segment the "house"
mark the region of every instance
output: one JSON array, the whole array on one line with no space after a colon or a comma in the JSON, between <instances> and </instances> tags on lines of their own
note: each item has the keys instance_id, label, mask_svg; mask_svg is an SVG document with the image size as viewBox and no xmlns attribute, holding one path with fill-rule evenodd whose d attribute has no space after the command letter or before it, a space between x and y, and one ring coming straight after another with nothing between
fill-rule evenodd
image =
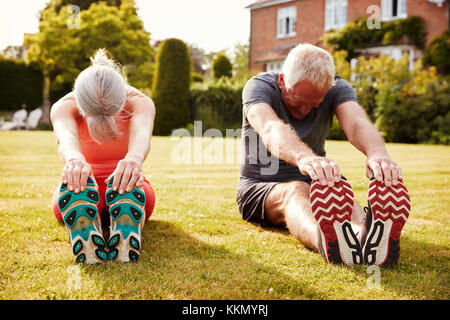
<instances>
[{"instance_id":1,"label":"house","mask_svg":"<svg viewBox=\"0 0 450 320\"><path fill-rule=\"evenodd\" d=\"M428 44L433 38L440 36L449 26L449 0L259 0L246 7L250 9L251 17L249 60L249 68L253 71L280 71L284 60L290 50L299 43L309 43L326 48L321 39L322 35L332 29L338 29L342 27L348 22L353 21L363 16L369 17L373 14L378 14L382 21L394 20L414 16L421 16L426 23ZM421 56L421 51L413 45L403 43L398 45L382 46L366 49L365 54L375 54L383 53L395 58L400 58L406 51L410 56L410 68L415 60Z\"/></svg>"}]
</instances>

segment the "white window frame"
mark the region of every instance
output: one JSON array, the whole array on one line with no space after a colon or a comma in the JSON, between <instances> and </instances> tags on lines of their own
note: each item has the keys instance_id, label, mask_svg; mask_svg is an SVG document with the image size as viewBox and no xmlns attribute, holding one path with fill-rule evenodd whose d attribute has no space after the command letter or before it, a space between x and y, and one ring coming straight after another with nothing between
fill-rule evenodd
<instances>
[{"instance_id":1,"label":"white window frame","mask_svg":"<svg viewBox=\"0 0 450 320\"><path fill-rule=\"evenodd\" d=\"M366 49L368 53L373 54L383 54L388 56L395 60L401 59L404 53L408 53L409 57L409 63L408 67L411 72L414 69L415 55L414 45L390 45L388 46L374 47ZM351 60L351 66L352 70L356 66L357 62L356 58Z\"/></svg>"},{"instance_id":2,"label":"white window frame","mask_svg":"<svg viewBox=\"0 0 450 320\"><path fill-rule=\"evenodd\" d=\"M297 10L297 6L290 6L286 7L282 7L277 10L277 33L276 38L279 39L285 38L292 37L296 36L296 30Z\"/></svg>"},{"instance_id":3,"label":"white window frame","mask_svg":"<svg viewBox=\"0 0 450 320\"><path fill-rule=\"evenodd\" d=\"M405 18L407 18L407 0L383 0L381 2L382 21L387 21ZM394 2L396 1L397 3L397 11L395 16L393 11L394 9Z\"/></svg>"},{"instance_id":4,"label":"white window frame","mask_svg":"<svg viewBox=\"0 0 450 320\"><path fill-rule=\"evenodd\" d=\"M325 31L333 29L338 29L344 26L347 22L347 16L348 0L326 0L325 5Z\"/></svg>"},{"instance_id":5,"label":"white window frame","mask_svg":"<svg viewBox=\"0 0 450 320\"><path fill-rule=\"evenodd\" d=\"M277 60L275 61L268 61L266 64L266 72L272 72L281 73L284 60Z\"/></svg>"}]
</instances>

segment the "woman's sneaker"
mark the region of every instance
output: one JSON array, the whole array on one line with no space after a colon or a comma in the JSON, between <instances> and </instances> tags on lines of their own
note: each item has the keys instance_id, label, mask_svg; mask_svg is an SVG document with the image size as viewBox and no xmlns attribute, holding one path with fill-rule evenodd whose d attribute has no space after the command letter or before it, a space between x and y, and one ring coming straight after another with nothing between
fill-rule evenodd
<instances>
[{"instance_id":1,"label":"woman's sneaker","mask_svg":"<svg viewBox=\"0 0 450 320\"><path fill-rule=\"evenodd\" d=\"M108 242L109 254L109 260L118 260L123 262L138 261L141 244L141 236L143 227L145 220L145 207L146 199L143 187L134 187L130 192L126 192L122 195L112 189L113 176L108 183L106 193L106 203L109 207L110 219L110 238Z\"/></svg>"},{"instance_id":2,"label":"woman's sneaker","mask_svg":"<svg viewBox=\"0 0 450 320\"><path fill-rule=\"evenodd\" d=\"M368 194L369 195L367 217L368 225L363 248L364 262L370 265L376 265L386 267L397 264L400 254L400 237L401 231L409 215L410 209L410 199L407 189L400 180L396 186L387 187L382 183L372 178L370 182Z\"/></svg>"},{"instance_id":3,"label":"woman's sneaker","mask_svg":"<svg viewBox=\"0 0 450 320\"><path fill-rule=\"evenodd\" d=\"M61 184L59 193L58 204L59 209L63 218L64 223L68 231L73 253L76 257L76 262L89 264L105 262L108 257L106 250L106 244L103 238L97 206L99 199L98 189L94 179L89 177L87 183L87 187L84 191L77 193L68 190L67 184Z\"/></svg>"},{"instance_id":4,"label":"woman's sneaker","mask_svg":"<svg viewBox=\"0 0 450 320\"><path fill-rule=\"evenodd\" d=\"M325 260L329 263L344 264L349 266L362 263L362 254L361 247L357 238L351 227L351 216L354 204L354 196L350 185L346 180L342 179L338 182L333 187L323 186L317 181L312 182L310 192L310 203L313 214L319 226L319 249Z\"/></svg>"}]
</instances>

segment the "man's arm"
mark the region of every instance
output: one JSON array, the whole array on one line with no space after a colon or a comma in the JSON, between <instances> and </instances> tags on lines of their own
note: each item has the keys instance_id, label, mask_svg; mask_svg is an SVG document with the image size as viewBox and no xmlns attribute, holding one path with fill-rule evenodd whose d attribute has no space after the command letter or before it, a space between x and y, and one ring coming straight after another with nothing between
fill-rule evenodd
<instances>
[{"instance_id":1,"label":"man's arm","mask_svg":"<svg viewBox=\"0 0 450 320\"><path fill-rule=\"evenodd\" d=\"M379 182L384 181L387 186L396 185L399 179L403 179L401 168L394 162L390 158L385 147L383 139L380 134L371 123L363 109L354 101L348 101L336 107L336 115L339 122L349 141L358 149L367 156L366 171L368 178L375 177Z\"/></svg>"},{"instance_id":2,"label":"man's arm","mask_svg":"<svg viewBox=\"0 0 450 320\"><path fill-rule=\"evenodd\" d=\"M134 96L131 101L133 108L133 115L130 122L129 133L129 142L127 155L118 164L114 173L113 189L123 194L125 191L130 192L134 185L141 186L144 178L142 166L150 150L151 139L156 111L153 101L149 97ZM105 180L108 181L110 177Z\"/></svg>"},{"instance_id":3,"label":"man's arm","mask_svg":"<svg viewBox=\"0 0 450 320\"><path fill-rule=\"evenodd\" d=\"M339 167L333 160L316 155L297 135L295 131L287 124L280 119L269 105L265 103L256 103L250 107L247 113L247 118L250 124L260 137L266 147L269 151L280 159L294 166L298 167L302 174L308 174L314 180L318 180L323 185L327 185L332 186L341 179L341 171Z\"/></svg>"}]
</instances>

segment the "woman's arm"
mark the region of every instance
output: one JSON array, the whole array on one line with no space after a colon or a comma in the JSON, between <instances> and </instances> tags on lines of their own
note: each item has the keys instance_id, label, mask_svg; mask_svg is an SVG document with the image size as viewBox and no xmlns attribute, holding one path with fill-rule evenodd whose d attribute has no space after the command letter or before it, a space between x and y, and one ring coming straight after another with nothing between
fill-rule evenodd
<instances>
[{"instance_id":1,"label":"woman's arm","mask_svg":"<svg viewBox=\"0 0 450 320\"><path fill-rule=\"evenodd\" d=\"M130 123L129 134L129 141L128 152L124 159L119 162L114 173L113 190L118 190L122 194L131 191L134 186L141 186L144 178L142 166L150 150L151 139L156 111L153 101L149 98L142 95L138 95L130 99L133 115ZM110 176L106 181L110 180Z\"/></svg>"},{"instance_id":2,"label":"woman's arm","mask_svg":"<svg viewBox=\"0 0 450 320\"><path fill-rule=\"evenodd\" d=\"M90 165L86 161L82 153L79 138L78 129L75 118L76 109L71 101L65 100L67 101L58 101L52 106L50 115L58 145L58 151L65 164L62 175L62 181L68 185L69 190L77 193L84 190L86 186L88 176L92 173Z\"/></svg>"}]
</instances>

